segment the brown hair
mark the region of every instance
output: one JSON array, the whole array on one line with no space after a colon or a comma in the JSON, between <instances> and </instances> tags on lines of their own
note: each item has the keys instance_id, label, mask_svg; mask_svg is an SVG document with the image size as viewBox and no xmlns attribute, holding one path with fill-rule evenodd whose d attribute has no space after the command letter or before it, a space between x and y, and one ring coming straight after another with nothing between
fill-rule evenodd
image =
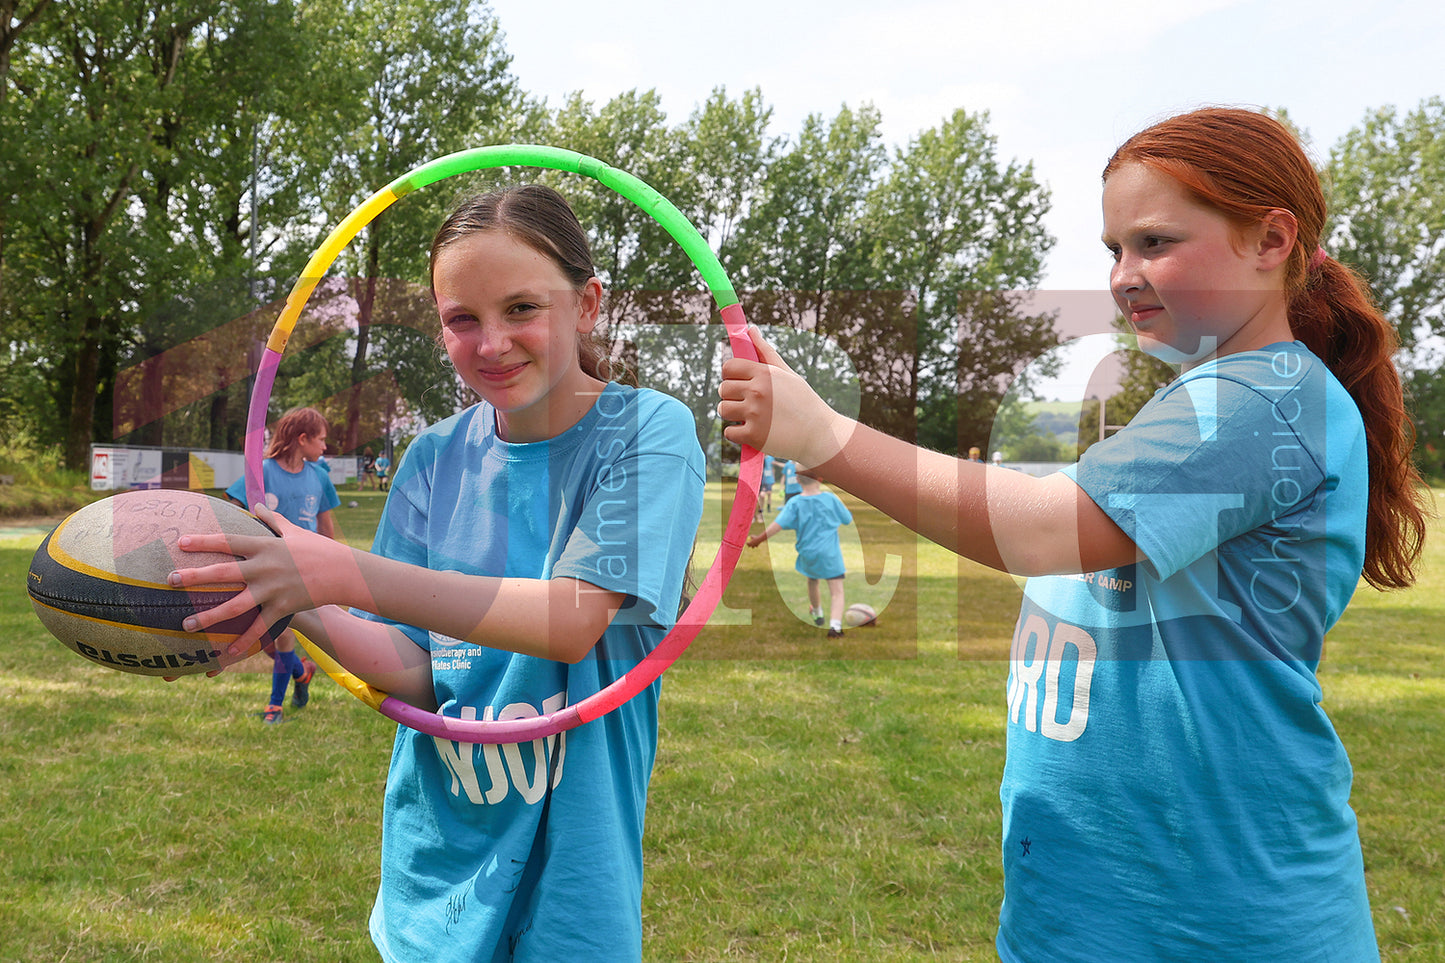
<instances>
[{"instance_id":1,"label":"brown hair","mask_svg":"<svg viewBox=\"0 0 1445 963\"><path fill-rule=\"evenodd\" d=\"M462 202L442 223L431 244L429 276L433 276L438 256L448 245L471 235L487 231L500 231L523 243L552 260L578 292L596 274L587 237L566 199L549 187L534 184L510 187L474 196ZM600 380L615 380L608 342L594 332L592 336L579 339L579 361L584 373Z\"/></svg>"},{"instance_id":2,"label":"brown hair","mask_svg":"<svg viewBox=\"0 0 1445 963\"><path fill-rule=\"evenodd\" d=\"M1125 163L1139 163L1173 178L1198 202L1222 214L1242 230L1259 223L1271 210L1288 210L1296 219L1299 233L1284 270L1291 332L1325 363L1355 400L1365 425L1368 449L1369 492L1364 577L1375 588L1400 588L1412 585L1425 534L1424 490L1412 457L1415 431L1405 409L1401 382L1392 358L1399 346L1396 329L1375 305L1366 281L1353 269L1319 252L1327 209L1318 175L1293 132L1277 119L1249 109L1206 108L1171 117L1134 135L1118 149L1104 169L1104 180Z\"/></svg>"},{"instance_id":3,"label":"brown hair","mask_svg":"<svg viewBox=\"0 0 1445 963\"><path fill-rule=\"evenodd\" d=\"M288 456L298 443L301 435L318 436L328 429L328 424L324 416L315 408L301 407L287 411L273 428L272 436L264 454L268 458L280 458Z\"/></svg>"}]
</instances>

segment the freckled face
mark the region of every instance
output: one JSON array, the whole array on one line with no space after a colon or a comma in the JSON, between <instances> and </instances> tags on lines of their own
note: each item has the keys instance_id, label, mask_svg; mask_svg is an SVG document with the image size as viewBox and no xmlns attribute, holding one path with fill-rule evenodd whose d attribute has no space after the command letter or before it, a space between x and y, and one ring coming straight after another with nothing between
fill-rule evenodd
<instances>
[{"instance_id":1,"label":"freckled face","mask_svg":"<svg viewBox=\"0 0 1445 963\"><path fill-rule=\"evenodd\" d=\"M1164 360L1189 366L1212 356L1258 347L1279 339L1278 322L1285 317L1279 276L1261 269L1261 260L1253 255L1258 240L1248 231L1244 236L1218 212L1195 201L1177 181L1142 164L1128 163L1111 173L1103 192L1104 242L1114 257L1109 283L1116 304L1139 338L1141 349Z\"/></svg>"},{"instance_id":2,"label":"freckled face","mask_svg":"<svg viewBox=\"0 0 1445 963\"><path fill-rule=\"evenodd\" d=\"M578 292L551 258L500 231L487 231L456 240L438 253L432 278L446 351L463 381L496 408L499 434L508 441L523 442L550 438L572 426L589 410L602 384L584 373L579 364L579 339L595 327L600 303L601 286L594 277Z\"/></svg>"}]
</instances>

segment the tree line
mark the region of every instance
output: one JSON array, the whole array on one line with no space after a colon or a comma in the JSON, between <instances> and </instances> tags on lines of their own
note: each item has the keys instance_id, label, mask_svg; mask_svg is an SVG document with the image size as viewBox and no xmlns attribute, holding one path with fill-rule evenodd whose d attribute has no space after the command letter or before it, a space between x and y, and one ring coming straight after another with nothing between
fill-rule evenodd
<instances>
[{"instance_id":1,"label":"tree line","mask_svg":"<svg viewBox=\"0 0 1445 963\"><path fill-rule=\"evenodd\" d=\"M990 436L1005 389L1025 365L1061 341L1051 314L1030 312L1023 294L1038 287L1053 240L1044 226L1051 196L1029 162L1001 158L986 113L959 109L899 147L883 143L880 112L867 103L809 116L795 134L776 136L763 91L718 89L678 122L667 117L655 91L631 90L597 102L579 93L554 106L529 95L512 75L502 26L484 3L468 0L198 0L183 5L153 0L0 0L0 334L6 355L0 383L0 433L62 451L68 464L83 468L91 441L240 448L255 357L293 281L328 230L369 193L426 160L480 144L533 142L568 147L633 173L666 195L702 232L742 294L750 321L797 331L799 361L818 382L853 386L862 419L929 446L950 449ZM469 399L439 362L425 254L434 227L459 194L503 182L539 179L565 191L591 235L619 365L693 405L704 445L718 446L711 413L721 346L703 283L687 257L644 212L586 178L529 170L496 170L447 181L403 199L361 232L319 286L284 359L271 405L314 404L326 411L342 453L455 411ZM1406 113L1382 107L1333 147L1324 166L1334 196L1330 252L1366 272L1400 329L1422 437L1444 440L1445 400L1430 339L1445 332L1445 105L1433 99Z\"/></svg>"}]
</instances>

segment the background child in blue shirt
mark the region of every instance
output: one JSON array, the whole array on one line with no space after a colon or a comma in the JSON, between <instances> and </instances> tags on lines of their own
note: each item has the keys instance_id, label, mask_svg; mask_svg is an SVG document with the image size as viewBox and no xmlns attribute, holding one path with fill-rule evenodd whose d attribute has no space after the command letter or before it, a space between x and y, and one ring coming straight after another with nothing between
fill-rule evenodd
<instances>
[{"instance_id":1,"label":"background child in blue shirt","mask_svg":"<svg viewBox=\"0 0 1445 963\"><path fill-rule=\"evenodd\" d=\"M794 530L797 556L794 568L806 577L811 619L820 627L824 621L824 610L821 603L820 582L826 582L829 590L828 638L837 638L843 635L842 621L846 607L844 585L845 568L838 528L853 521L851 513L835 494L824 490L816 478L799 472L800 493L787 501L779 515L763 532L750 535L747 541L748 547L756 547L783 530Z\"/></svg>"},{"instance_id":2,"label":"background child in blue shirt","mask_svg":"<svg viewBox=\"0 0 1445 963\"><path fill-rule=\"evenodd\" d=\"M327 471L320 463L326 448L328 426L324 416L314 408L304 407L287 411L275 426L263 460L263 478L268 508L302 528L332 538L337 538L332 512L339 504L339 497ZM274 724L284 721L283 706L288 685L294 680L293 707L302 709L309 700L309 685L316 670L316 664L297 655L295 635L288 629L279 636L272 647L273 673L269 701L262 713L263 722ZM226 489L227 497L245 508L246 496L244 476Z\"/></svg>"}]
</instances>

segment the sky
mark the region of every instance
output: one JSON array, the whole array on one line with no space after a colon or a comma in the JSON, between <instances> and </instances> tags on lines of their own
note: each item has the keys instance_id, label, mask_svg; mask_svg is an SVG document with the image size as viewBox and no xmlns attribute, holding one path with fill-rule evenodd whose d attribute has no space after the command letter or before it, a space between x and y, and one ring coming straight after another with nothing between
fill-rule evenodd
<instances>
[{"instance_id":1,"label":"sky","mask_svg":"<svg viewBox=\"0 0 1445 963\"><path fill-rule=\"evenodd\" d=\"M1191 107L1213 104L1283 108L1306 134L1317 161L1371 110L1394 106L1401 114L1445 92L1439 52L1445 44L1445 4L1430 0L1346 4L1333 0L1120 0L1104 5L1071 0L701 0L612 0L602 3L573 0L491 0L520 86L556 107L574 90L600 105L625 90L656 90L671 123L679 124L720 85L733 98L756 86L773 110L772 134L794 136L809 113L831 119L841 107L871 103L881 111L885 143L899 147L959 109L987 113L1000 160L1029 162L1052 196L1046 225L1055 239L1040 286L1071 304L1100 304L1107 313L1108 254L1099 240L1100 171L1117 144L1152 121ZM1058 381L1045 384L1045 396L1077 395L1093 366L1081 349Z\"/></svg>"}]
</instances>

